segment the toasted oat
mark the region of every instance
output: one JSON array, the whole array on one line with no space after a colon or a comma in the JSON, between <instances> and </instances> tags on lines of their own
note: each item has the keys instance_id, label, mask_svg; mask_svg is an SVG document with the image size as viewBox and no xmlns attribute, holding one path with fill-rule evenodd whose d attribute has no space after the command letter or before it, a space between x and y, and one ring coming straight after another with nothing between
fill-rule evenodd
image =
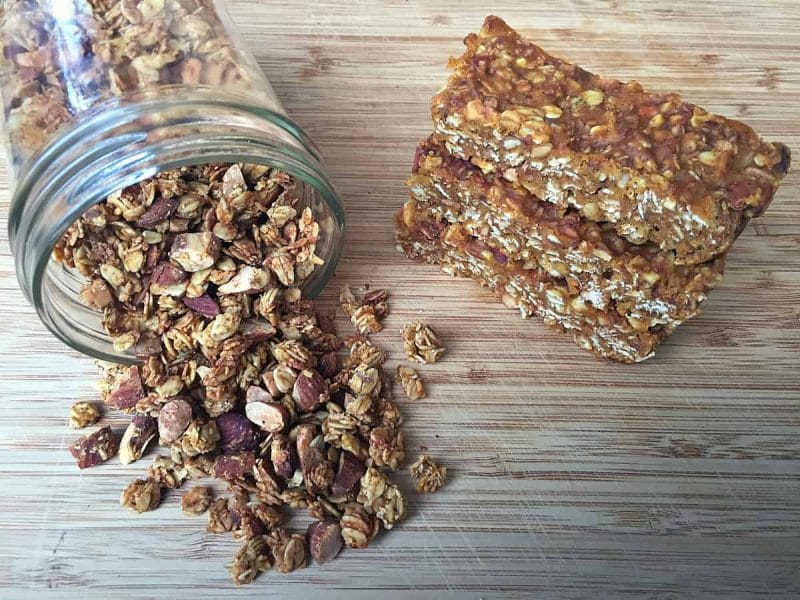
<instances>
[{"instance_id":1,"label":"toasted oat","mask_svg":"<svg viewBox=\"0 0 800 600\"><path fill-rule=\"evenodd\" d=\"M100 418L100 413L98 409L94 404L87 402L75 402L70 409L69 424L72 429L80 429L96 423Z\"/></svg>"},{"instance_id":2,"label":"toasted oat","mask_svg":"<svg viewBox=\"0 0 800 600\"><path fill-rule=\"evenodd\" d=\"M445 350L433 328L421 322L417 321L409 324L405 326L402 332L402 337L404 349L407 356L410 360L421 363L434 363L444 354Z\"/></svg>"},{"instance_id":3,"label":"toasted oat","mask_svg":"<svg viewBox=\"0 0 800 600\"><path fill-rule=\"evenodd\" d=\"M140 513L153 510L159 506L161 498L161 491L158 483L152 480L146 479L138 479L133 482L122 492L120 500L121 505Z\"/></svg>"},{"instance_id":4,"label":"toasted oat","mask_svg":"<svg viewBox=\"0 0 800 600\"><path fill-rule=\"evenodd\" d=\"M428 455L421 455L417 460L410 468L411 475L416 479L416 490L419 492L426 492L431 493L437 491L443 485L447 475L447 468L439 465Z\"/></svg>"},{"instance_id":5,"label":"toasted oat","mask_svg":"<svg viewBox=\"0 0 800 600\"><path fill-rule=\"evenodd\" d=\"M423 383L418 374L414 369L403 365L398 365L396 375L396 380L400 385L409 399L414 400L422 399L426 397L426 392Z\"/></svg>"},{"instance_id":6,"label":"toasted oat","mask_svg":"<svg viewBox=\"0 0 800 600\"><path fill-rule=\"evenodd\" d=\"M182 511L187 514L198 515L204 513L209 507L212 501L211 490L206 487L199 486L193 488L184 494L182 498Z\"/></svg>"}]
</instances>

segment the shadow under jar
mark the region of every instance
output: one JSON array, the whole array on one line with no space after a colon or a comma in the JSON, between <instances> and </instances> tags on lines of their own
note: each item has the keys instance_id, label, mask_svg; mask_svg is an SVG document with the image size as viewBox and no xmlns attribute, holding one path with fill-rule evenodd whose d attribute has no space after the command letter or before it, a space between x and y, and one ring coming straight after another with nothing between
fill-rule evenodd
<instances>
[{"instance_id":1,"label":"shadow under jar","mask_svg":"<svg viewBox=\"0 0 800 600\"><path fill-rule=\"evenodd\" d=\"M321 230L315 253L325 262L299 284L308 297L319 293L333 272L341 252L344 229L344 208L326 173L315 146L285 112L251 54L243 48L218 0L6 0L0 10L0 90L3 102L4 131L13 199L9 219L9 236L19 283L44 324L65 343L88 355L118 362L133 362L133 355L115 350L102 325L102 313L84 304L78 297L87 279L53 258L53 250L68 228L89 208L124 189L168 170L212 163L260 164L285 172L296 181L300 204L311 208Z\"/></svg>"}]
</instances>

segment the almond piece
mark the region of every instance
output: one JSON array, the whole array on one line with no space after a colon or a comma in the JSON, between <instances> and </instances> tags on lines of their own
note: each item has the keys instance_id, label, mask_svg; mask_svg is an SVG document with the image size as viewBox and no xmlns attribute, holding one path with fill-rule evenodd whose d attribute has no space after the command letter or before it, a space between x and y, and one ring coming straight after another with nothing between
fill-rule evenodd
<instances>
[{"instance_id":1,"label":"almond piece","mask_svg":"<svg viewBox=\"0 0 800 600\"><path fill-rule=\"evenodd\" d=\"M192 407L187 401L180 398L176 398L163 405L159 412L158 419L158 427L160 443L165 444L169 444L178 439L188 427L192 419Z\"/></svg>"},{"instance_id":2,"label":"almond piece","mask_svg":"<svg viewBox=\"0 0 800 600\"><path fill-rule=\"evenodd\" d=\"M343 540L341 534L341 528L339 523L328 521L318 521L309 525L307 532L307 541L310 553L314 560L319 564L323 564L331 560L337 556L343 545Z\"/></svg>"},{"instance_id":3,"label":"almond piece","mask_svg":"<svg viewBox=\"0 0 800 600\"><path fill-rule=\"evenodd\" d=\"M245 406L245 413L247 418L265 431L273 433L282 431L286 426L289 420L289 414L286 408L280 403L271 401L266 402L258 401L250 401Z\"/></svg>"}]
</instances>

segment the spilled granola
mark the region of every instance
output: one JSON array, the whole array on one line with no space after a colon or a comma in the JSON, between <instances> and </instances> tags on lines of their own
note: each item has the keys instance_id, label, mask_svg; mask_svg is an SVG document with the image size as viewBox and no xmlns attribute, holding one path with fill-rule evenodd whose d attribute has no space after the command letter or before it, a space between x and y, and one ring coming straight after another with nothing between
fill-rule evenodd
<instances>
[{"instance_id":1,"label":"spilled granola","mask_svg":"<svg viewBox=\"0 0 800 600\"><path fill-rule=\"evenodd\" d=\"M421 455L410 468L410 472L416 481L416 490L419 492L433 493L443 486L447 475L447 468L439 465L428 455Z\"/></svg>"},{"instance_id":2,"label":"spilled granola","mask_svg":"<svg viewBox=\"0 0 800 600\"><path fill-rule=\"evenodd\" d=\"M106 406L132 415L119 446L122 463L138 461L156 444L168 452L155 457L144 479L135 480L122 494L121 504L139 512L157 508L163 494L190 481L211 477L224 481L230 495L213 499L207 486L196 486L182 496L182 509L189 514L207 513L209 533L231 533L242 545L229 568L234 583L248 583L270 567L281 573L305 567L309 557L319 564L335 558L343 547L365 549L381 528L390 529L405 515L406 499L387 473L401 468L405 459L403 419L392 397L392 380L382 369L388 355L366 336L379 331L389 310L385 289L367 290L359 299L346 286L340 300L357 334L343 340L335 334L331 315L321 314L299 288L323 261L315 253L320 231L310 209L301 207L292 177L271 168L246 164L206 164L165 172L114 194L89 211L70 228L55 249L56 258L88 278L81 297L102 313L104 327L118 349L140 359L135 366L101 363L100 394ZM90 466L110 457L116 449L114 434L107 427L74 444L79 466ZM289 509L306 510L315 520L303 535L283 530ZM401 367L401 384L409 398L425 397L422 382L412 369ZM442 353L434 332L421 328L416 349L436 359Z\"/></svg>"}]
</instances>

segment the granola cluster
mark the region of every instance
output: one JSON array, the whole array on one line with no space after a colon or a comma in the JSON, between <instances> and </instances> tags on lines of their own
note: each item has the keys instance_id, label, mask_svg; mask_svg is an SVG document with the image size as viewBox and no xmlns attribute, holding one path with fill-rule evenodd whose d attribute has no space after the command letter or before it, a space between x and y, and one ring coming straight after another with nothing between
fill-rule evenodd
<instances>
[{"instance_id":1,"label":"granola cluster","mask_svg":"<svg viewBox=\"0 0 800 600\"><path fill-rule=\"evenodd\" d=\"M210 86L232 92L254 94L253 80L260 76L247 57L240 53L229 36L212 0L57 0L58 10L51 8L52 3L39 0L7 0L0 9L0 87L3 91L4 116L12 147L11 155L17 167L52 140L57 131L99 103L117 97L141 97L164 86Z\"/></svg>"},{"instance_id":2,"label":"granola cluster","mask_svg":"<svg viewBox=\"0 0 800 600\"><path fill-rule=\"evenodd\" d=\"M406 514L406 499L388 474L401 468L406 457L401 412L392 398L392 381L382 369L388 355L369 337L388 313L387 290L371 289L360 300L346 287L341 301L357 333L343 340L335 334L331 315L319 312L299 287L323 261L315 253L320 229L310 210L300 206L291 177L271 168L244 164L208 164L166 172L121 191L89 210L68 230L55 250L55 257L87 278L82 300L103 313L103 324L117 349L137 357L141 363L130 366L101 362L100 394L106 406L132 415L119 442L108 426L70 446L81 468L107 461L118 449L121 463L137 462L157 443L168 451L154 458L145 478L134 481L123 492L120 504L138 512L156 509L166 491L209 476L225 482L229 496L213 498L207 486L195 486L181 497L186 514L208 513L208 533L231 533L242 545L229 568L234 583L248 583L266 569L286 572L305 567L310 558L321 564L335 557L343 546L364 549L381 528L390 529ZM305 509L315 520L303 536L285 530L289 509ZM434 332L420 326L419 351L442 353ZM72 412L83 415L91 410L80 404Z\"/></svg>"}]
</instances>

